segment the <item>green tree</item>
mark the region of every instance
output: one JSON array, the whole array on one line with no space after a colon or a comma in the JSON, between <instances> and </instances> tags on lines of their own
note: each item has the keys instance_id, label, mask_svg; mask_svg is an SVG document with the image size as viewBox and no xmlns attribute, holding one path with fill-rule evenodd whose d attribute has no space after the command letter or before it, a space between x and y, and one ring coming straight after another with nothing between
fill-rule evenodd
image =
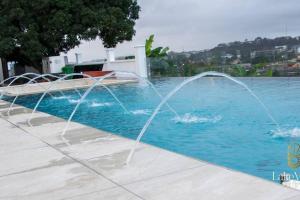
<instances>
[{"instance_id":1,"label":"green tree","mask_svg":"<svg viewBox=\"0 0 300 200\"><path fill-rule=\"evenodd\" d=\"M131 40L135 32L134 28L135 22L138 18L140 9L136 0L100 0L98 1L92 0L0 0L0 57L10 60L16 61L24 65L39 66L41 62L41 57L55 56L60 54L60 52L65 52L79 45L81 40L93 40L98 37L102 40L105 47L115 47L117 43L125 41Z\"/></svg>"}]
</instances>

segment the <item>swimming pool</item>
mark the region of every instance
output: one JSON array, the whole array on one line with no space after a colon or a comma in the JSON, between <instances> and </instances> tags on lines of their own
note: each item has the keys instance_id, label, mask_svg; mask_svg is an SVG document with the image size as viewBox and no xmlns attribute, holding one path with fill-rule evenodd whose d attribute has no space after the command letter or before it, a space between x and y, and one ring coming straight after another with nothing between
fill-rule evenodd
<instances>
[{"instance_id":1,"label":"swimming pool","mask_svg":"<svg viewBox=\"0 0 300 200\"><path fill-rule=\"evenodd\" d=\"M266 105L281 127L279 132L276 126L257 102L244 88L224 78L206 77L193 82L181 89L169 102L170 106L175 109L181 117L175 117L173 112L169 111L168 107L164 106L147 131L142 141L156 146L189 156L271 180L283 172L294 174L300 170L292 170L287 163L287 157L288 145L292 142L300 142L300 100L300 78L238 78L243 82L247 84L260 98ZM73 119L74 121L130 138L135 139L154 109L159 104L160 99L146 83L138 83L116 86L109 86L130 112L126 113L108 92L100 87L95 89L82 104ZM78 102L79 96L75 91L64 92L67 98L62 98L60 93L56 93L54 98L47 96L40 105L38 110L67 119ZM161 94L165 95L184 80L184 78L165 78L151 80ZM17 100L18 104L28 107L33 108L41 95L22 96Z\"/></svg>"}]
</instances>

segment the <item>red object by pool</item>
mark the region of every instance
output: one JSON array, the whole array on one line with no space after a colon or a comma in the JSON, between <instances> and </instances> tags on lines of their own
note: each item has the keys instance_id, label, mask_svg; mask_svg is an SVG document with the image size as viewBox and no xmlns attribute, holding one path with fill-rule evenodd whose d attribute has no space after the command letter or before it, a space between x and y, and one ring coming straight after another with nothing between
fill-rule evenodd
<instances>
[{"instance_id":1,"label":"red object by pool","mask_svg":"<svg viewBox=\"0 0 300 200\"><path fill-rule=\"evenodd\" d=\"M112 72L113 71L87 71L83 72L84 74L94 77L104 76L105 75Z\"/></svg>"}]
</instances>

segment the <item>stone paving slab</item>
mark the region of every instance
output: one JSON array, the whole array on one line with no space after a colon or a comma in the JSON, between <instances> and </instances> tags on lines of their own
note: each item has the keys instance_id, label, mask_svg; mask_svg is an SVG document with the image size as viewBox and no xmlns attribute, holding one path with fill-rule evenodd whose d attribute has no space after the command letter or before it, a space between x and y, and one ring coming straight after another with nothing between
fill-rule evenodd
<instances>
[{"instance_id":1,"label":"stone paving slab","mask_svg":"<svg viewBox=\"0 0 300 200\"><path fill-rule=\"evenodd\" d=\"M35 170L3 177L0 177L0 199L11 200L57 200L98 191L103 190L110 188L116 187L116 185L110 182L104 178L97 175L77 163L73 163L69 164L61 165Z\"/></svg>"},{"instance_id":2,"label":"stone paving slab","mask_svg":"<svg viewBox=\"0 0 300 200\"><path fill-rule=\"evenodd\" d=\"M102 174L110 179L123 185L126 184L148 179L161 176L167 174L178 172L192 168L198 167L206 164L206 163L183 156L167 151L163 151L158 148L154 148L150 146L144 145L144 148L138 148L133 158L128 166L125 165L127 157L129 153L129 149L119 152L104 156L98 157L92 159L84 160L85 163Z\"/></svg>"},{"instance_id":3,"label":"stone paving slab","mask_svg":"<svg viewBox=\"0 0 300 200\"><path fill-rule=\"evenodd\" d=\"M43 147L39 148L36 148L13 152L11 153L1 154L0 157L1 162L0 169L0 176L6 175L9 174L17 173L30 170L35 169L41 168L53 165L53 164L62 162L62 160L67 159L64 155L49 147Z\"/></svg>"},{"instance_id":4,"label":"stone paving slab","mask_svg":"<svg viewBox=\"0 0 300 200\"><path fill-rule=\"evenodd\" d=\"M38 140L33 140L32 137L23 133L20 133L20 130L16 128L2 126L2 124L0 124L1 129L0 136L0 157L2 153L3 154L7 154L13 152L20 151L28 149L40 148L41 147L46 147L46 145L42 142Z\"/></svg>"},{"instance_id":5,"label":"stone paving slab","mask_svg":"<svg viewBox=\"0 0 300 200\"><path fill-rule=\"evenodd\" d=\"M298 195L295 196L287 199L285 200L299 200L300 199Z\"/></svg>"},{"instance_id":6,"label":"stone paving slab","mask_svg":"<svg viewBox=\"0 0 300 200\"><path fill-rule=\"evenodd\" d=\"M134 141L125 140L125 139L118 137L114 136L114 138L110 137L101 141L92 142L88 142L81 144L77 144L69 146L63 147L60 149L72 157L82 160L89 159L102 156L110 155L115 153L119 153L130 149L134 144ZM142 144L139 148L143 148Z\"/></svg>"},{"instance_id":7,"label":"stone paving slab","mask_svg":"<svg viewBox=\"0 0 300 200\"><path fill-rule=\"evenodd\" d=\"M205 165L196 168L155 178L131 184L125 185L127 189L132 190L139 195L146 199L165 199L180 200L184 199L195 200L201 199L210 200L220 200L218 199L227 200L240 199L247 200L260 200L271 199L269 200L284 199L298 195L299 195L298 191L294 191L271 183L267 183L263 180L257 179L256 177L244 176L242 174L211 165Z\"/></svg>"},{"instance_id":8,"label":"stone paving slab","mask_svg":"<svg viewBox=\"0 0 300 200\"><path fill-rule=\"evenodd\" d=\"M33 136L14 126L5 120L0 118L0 123L1 129L12 130L12 132L0 133L1 141L2 145L6 141L13 143L15 136L27 137L27 143L31 139L35 144L35 141L44 145L43 147L32 147L31 144L26 148L33 148L31 149L22 150L16 151L7 151L0 154L0 199L11 200L28 200L35 199L33 200L62 199L98 192L102 190L115 189L119 188L119 186L100 175L96 173L92 170L60 152ZM14 137L4 137L10 134Z\"/></svg>"},{"instance_id":9,"label":"stone paving slab","mask_svg":"<svg viewBox=\"0 0 300 200\"><path fill-rule=\"evenodd\" d=\"M114 188L112 189L104 190L88 194L84 195L80 195L72 198L68 198L65 200L139 200L143 199L137 196L136 196L122 188Z\"/></svg>"},{"instance_id":10,"label":"stone paving slab","mask_svg":"<svg viewBox=\"0 0 300 200\"><path fill-rule=\"evenodd\" d=\"M24 134L47 145L47 147L24 150L23 158L21 151L7 151L7 155L2 158L10 164L0 166L4 175L0 179L0 185L6 185L0 188L0 199L69 199L73 200L82 199L168 199L226 199L234 200L239 199L300 199L300 192L259 178L194 159L145 144L140 145L130 165L125 165L125 161L134 141L76 123L71 123L70 129L64 137L70 143L66 145L60 136L66 122L44 113L35 113L34 127L29 127L26 122L30 113L24 112L0 119L0 126L9 132L11 130L13 134ZM2 140L14 140L14 137L8 137L3 136ZM44 151L37 151L44 148ZM11 170L8 166L13 166Z\"/></svg>"}]
</instances>

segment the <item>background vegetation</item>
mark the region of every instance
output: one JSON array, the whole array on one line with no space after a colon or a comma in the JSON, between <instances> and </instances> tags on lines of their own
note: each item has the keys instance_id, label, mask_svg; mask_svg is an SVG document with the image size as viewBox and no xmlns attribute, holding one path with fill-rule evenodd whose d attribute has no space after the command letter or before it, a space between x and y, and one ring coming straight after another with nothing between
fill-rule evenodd
<instances>
[{"instance_id":1,"label":"background vegetation","mask_svg":"<svg viewBox=\"0 0 300 200\"><path fill-rule=\"evenodd\" d=\"M300 42L300 37L281 37L273 39L263 38L259 37L252 41L245 40L244 42L233 42L226 44L220 44L211 49L202 51L178 52L170 52L166 55L162 57L154 57L149 56L148 61L151 71L152 76L191 76L206 71L217 71L227 73L236 76L300 76L300 62L299 58Z\"/></svg>"}]
</instances>

